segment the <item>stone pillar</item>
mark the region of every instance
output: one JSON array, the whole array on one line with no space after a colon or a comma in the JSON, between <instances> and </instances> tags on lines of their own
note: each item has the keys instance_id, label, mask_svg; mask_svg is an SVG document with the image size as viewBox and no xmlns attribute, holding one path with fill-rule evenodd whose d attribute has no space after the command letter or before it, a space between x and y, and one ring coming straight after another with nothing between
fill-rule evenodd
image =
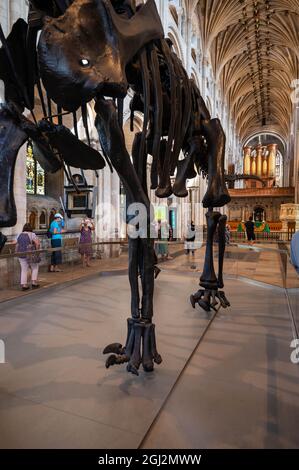
<instances>
[{"instance_id":1,"label":"stone pillar","mask_svg":"<svg viewBox=\"0 0 299 470\"><path fill-rule=\"evenodd\" d=\"M201 227L205 226L206 222L205 213L206 213L206 209L204 209L202 204L200 204L199 224ZM202 200L206 192L207 188L207 183L206 179L200 178L200 201Z\"/></svg>"},{"instance_id":2,"label":"stone pillar","mask_svg":"<svg viewBox=\"0 0 299 470\"><path fill-rule=\"evenodd\" d=\"M242 222L245 222L246 215L245 211L245 207L243 205L241 210L242 212L242 217L241 215Z\"/></svg>"},{"instance_id":3,"label":"stone pillar","mask_svg":"<svg viewBox=\"0 0 299 470\"><path fill-rule=\"evenodd\" d=\"M251 147L245 147L244 150L244 174L249 175L251 174Z\"/></svg>"},{"instance_id":4,"label":"stone pillar","mask_svg":"<svg viewBox=\"0 0 299 470\"><path fill-rule=\"evenodd\" d=\"M111 189L112 187L111 196L111 204L113 208L112 222L111 220L113 231L112 236L114 237L114 241L118 241L121 237L120 214L120 180L118 175L115 171L111 176ZM118 257L120 254L120 245L111 245L110 256L112 257Z\"/></svg>"},{"instance_id":5,"label":"stone pillar","mask_svg":"<svg viewBox=\"0 0 299 470\"><path fill-rule=\"evenodd\" d=\"M206 98L207 94L207 85L206 87L207 71L208 60L207 56L203 55L202 62L202 82L201 86L202 94L203 98Z\"/></svg>"},{"instance_id":6,"label":"stone pillar","mask_svg":"<svg viewBox=\"0 0 299 470\"><path fill-rule=\"evenodd\" d=\"M192 21L188 14L187 15L186 34L186 47L185 51L186 57L185 61L186 69L189 76L191 72L191 47L192 27Z\"/></svg>"},{"instance_id":7,"label":"stone pillar","mask_svg":"<svg viewBox=\"0 0 299 470\"><path fill-rule=\"evenodd\" d=\"M165 24L166 22L167 13L168 13L165 8L165 2L162 0L158 0L160 1L155 3L157 3L157 7L161 18L162 24Z\"/></svg>"},{"instance_id":8,"label":"stone pillar","mask_svg":"<svg viewBox=\"0 0 299 470\"><path fill-rule=\"evenodd\" d=\"M28 6L27 4L28 2L17 0L11 0L8 2L9 4L10 25L10 29L14 23L21 17L25 19L26 19L28 10Z\"/></svg>"},{"instance_id":9,"label":"stone pillar","mask_svg":"<svg viewBox=\"0 0 299 470\"><path fill-rule=\"evenodd\" d=\"M200 191L199 186L196 190L195 194L195 218L194 222L197 228L198 226L199 228L200 224L201 220L200 221L201 215L200 216L201 210L201 206L200 195Z\"/></svg>"},{"instance_id":10,"label":"stone pillar","mask_svg":"<svg viewBox=\"0 0 299 470\"><path fill-rule=\"evenodd\" d=\"M5 36L7 36L9 32L10 28L10 17L9 0L2 0L0 3L0 20Z\"/></svg>"},{"instance_id":11,"label":"stone pillar","mask_svg":"<svg viewBox=\"0 0 299 470\"><path fill-rule=\"evenodd\" d=\"M258 145L257 149L257 176L261 177L262 175L262 157L263 149L261 145Z\"/></svg>"}]
</instances>

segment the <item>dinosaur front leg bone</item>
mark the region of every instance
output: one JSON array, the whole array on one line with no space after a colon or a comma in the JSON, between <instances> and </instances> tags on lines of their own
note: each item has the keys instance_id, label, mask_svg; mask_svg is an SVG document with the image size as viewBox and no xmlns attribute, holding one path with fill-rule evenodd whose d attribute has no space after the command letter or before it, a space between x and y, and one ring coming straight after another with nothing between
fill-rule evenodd
<instances>
[{"instance_id":1,"label":"dinosaur front leg bone","mask_svg":"<svg viewBox=\"0 0 299 470\"><path fill-rule=\"evenodd\" d=\"M202 132L207 142L209 151L208 174L208 188L203 200L203 206L206 208L213 207L222 207L230 202L231 199L228 192L225 180L224 165L225 148L226 138L219 119L214 119L202 122Z\"/></svg>"},{"instance_id":2,"label":"dinosaur front leg bone","mask_svg":"<svg viewBox=\"0 0 299 470\"><path fill-rule=\"evenodd\" d=\"M140 239L135 239L129 238L129 278L131 290L131 312L132 318L136 319L140 319L140 298L138 280L139 265L138 262L139 253L140 253L139 245Z\"/></svg>"},{"instance_id":3,"label":"dinosaur front leg bone","mask_svg":"<svg viewBox=\"0 0 299 470\"><path fill-rule=\"evenodd\" d=\"M155 362L158 364L162 362L161 356L157 353L156 345L155 330L152 324L153 310L154 275L155 261L153 239L129 239L129 274L131 289L131 303L132 317L128 322L128 331L127 342L124 348L118 343L109 346L104 350L104 354L111 354L106 363L106 367L128 363L127 371L137 376L141 362L146 372L152 372ZM98 116L96 124L102 144L106 153L123 182L126 189L128 203L142 202L147 209L148 216L147 221L150 226L150 203L138 174L138 166L136 161L136 169L132 164L125 145L124 135L118 124L115 106L112 101L98 100L96 107ZM141 275L143 293L142 293L141 316L140 315L140 301L138 279L139 271ZM140 139L136 137L134 153L138 154L138 146ZM137 163L143 166L143 161Z\"/></svg>"},{"instance_id":4,"label":"dinosaur front leg bone","mask_svg":"<svg viewBox=\"0 0 299 470\"><path fill-rule=\"evenodd\" d=\"M206 214L207 224L207 241L206 250L203 273L200 280L200 286L206 289L212 290L217 289L218 285L218 281L217 277L215 273L213 257L213 245L214 237L219 220L222 215L218 212L214 212L211 210Z\"/></svg>"},{"instance_id":5,"label":"dinosaur front leg bone","mask_svg":"<svg viewBox=\"0 0 299 470\"><path fill-rule=\"evenodd\" d=\"M9 107L4 105L0 109L0 183L1 190L0 199L0 227L11 227L16 224L17 216L15 202L13 194L14 176L15 164L19 150L27 139L27 135L19 126Z\"/></svg>"},{"instance_id":6,"label":"dinosaur front leg bone","mask_svg":"<svg viewBox=\"0 0 299 470\"><path fill-rule=\"evenodd\" d=\"M141 276L143 293L142 298L142 303L141 314L142 320L151 322L153 315L153 303L154 287L155 265L154 244L154 240L150 239L143 239L139 241L141 242L143 254L142 261L143 259Z\"/></svg>"},{"instance_id":7,"label":"dinosaur front leg bone","mask_svg":"<svg viewBox=\"0 0 299 470\"><path fill-rule=\"evenodd\" d=\"M119 125L116 108L112 100L97 99L95 109L97 114L96 125L99 135L100 141L113 166L119 175L124 185L129 204L134 203L141 203L149 210L150 203L148 198L143 189L142 184L132 163L128 152L126 148L125 140L123 132Z\"/></svg>"},{"instance_id":8,"label":"dinosaur front leg bone","mask_svg":"<svg viewBox=\"0 0 299 470\"><path fill-rule=\"evenodd\" d=\"M223 274L224 257L225 253L226 243L225 236L225 232L227 220L227 216L224 215L220 217L218 227L219 252L218 256L219 258L218 263L219 261L218 282L218 288L222 289L224 287Z\"/></svg>"},{"instance_id":9,"label":"dinosaur front leg bone","mask_svg":"<svg viewBox=\"0 0 299 470\"><path fill-rule=\"evenodd\" d=\"M184 160L180 160L177 165L177 173L175 183L173 187L173 191L176 196L184 198L184 197L188 196L188 192L186 184L188 179L194 179L197 175L194 168L194 154L189 154Z\"/></svg>"}]
</instances>

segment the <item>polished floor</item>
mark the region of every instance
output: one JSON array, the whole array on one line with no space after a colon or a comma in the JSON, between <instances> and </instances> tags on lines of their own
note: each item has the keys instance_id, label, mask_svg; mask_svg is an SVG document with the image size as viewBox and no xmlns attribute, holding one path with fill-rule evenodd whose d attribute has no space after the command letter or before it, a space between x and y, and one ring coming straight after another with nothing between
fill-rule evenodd
<instances>
[{"instance_id":1,"label":"polished floor","mask_svg":"<svg viewBox=\"0 0 299 470\"><path fill-rule=\"evenodd\" d=\"M227 279L226 290L232 305L231 309L210 316L199 309L193 310L188 301L189 295L197 289L198 275L186 257L182 256L165 264L161 275L156 282L155 304L158 345L164 361L154 373L136 378L127 374L124 367L106 370L101 352L106 343L124 340L128 313L129 289L126 275L117 272L96 274L92 277L52 288L35 294L0 304L0 337L5 341L7 362L0 366L0 448L6 448L185 448L277 448L299 447L298 423L299 419L299 366L290 362L290 344L293 338L292 327L284 290L279 287L248 282L244 279Z\"/></svg>"}]
</instances>

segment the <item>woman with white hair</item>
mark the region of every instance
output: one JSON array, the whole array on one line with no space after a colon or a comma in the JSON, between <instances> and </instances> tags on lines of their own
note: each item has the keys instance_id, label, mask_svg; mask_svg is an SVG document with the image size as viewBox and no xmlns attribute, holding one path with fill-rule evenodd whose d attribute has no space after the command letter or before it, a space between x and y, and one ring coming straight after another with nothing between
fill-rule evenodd
<instances>
[{"instance_id":1,"label":"woman with white hair","mask_svg":"<svg viewBox=\"0 0 299 470\"><path fill-rule=\"evenodd\" d=\"M62 234L65 230L64 229L64 224L63 217L60 213L56 213L53 221L50 226L51 240L51 247L54 249L60 248L62 245ZM50 272L61 272L61 270L57 267L62 264L62 253L59 249L52 252L51 261Z\"/></svg>"}]
</instances>

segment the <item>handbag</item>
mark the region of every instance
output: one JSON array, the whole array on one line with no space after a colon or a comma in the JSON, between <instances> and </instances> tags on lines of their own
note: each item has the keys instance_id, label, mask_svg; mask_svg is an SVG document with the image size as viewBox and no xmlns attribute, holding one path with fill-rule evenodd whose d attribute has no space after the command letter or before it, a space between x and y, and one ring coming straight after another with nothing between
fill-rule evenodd
<instances>
[{"instance_id":1,"label":"handbag","mask_svg":"<svg viewBox=\"0 0 299 470\"><path fill-rule=\"evenodd\" d=\"M48 228L47 233L47 237L48 239L52 239L52 235L53 235L50 229L51 228Z\"/></svg>"},{"instance_id":2,"label":"handbag","mask_svg":"<svg viewBox=\"0 0 299 470\"><path fill-rule=\"evenodd\" d=\"M37 252L37 249L35 244L33 241L32 236L30 237L29 235L30 243L27 248L27 251L31 253L27 255L27 260L29 264L38 264L41 262L41 258L40 253Z\"/></svg>"}]
</instances>

